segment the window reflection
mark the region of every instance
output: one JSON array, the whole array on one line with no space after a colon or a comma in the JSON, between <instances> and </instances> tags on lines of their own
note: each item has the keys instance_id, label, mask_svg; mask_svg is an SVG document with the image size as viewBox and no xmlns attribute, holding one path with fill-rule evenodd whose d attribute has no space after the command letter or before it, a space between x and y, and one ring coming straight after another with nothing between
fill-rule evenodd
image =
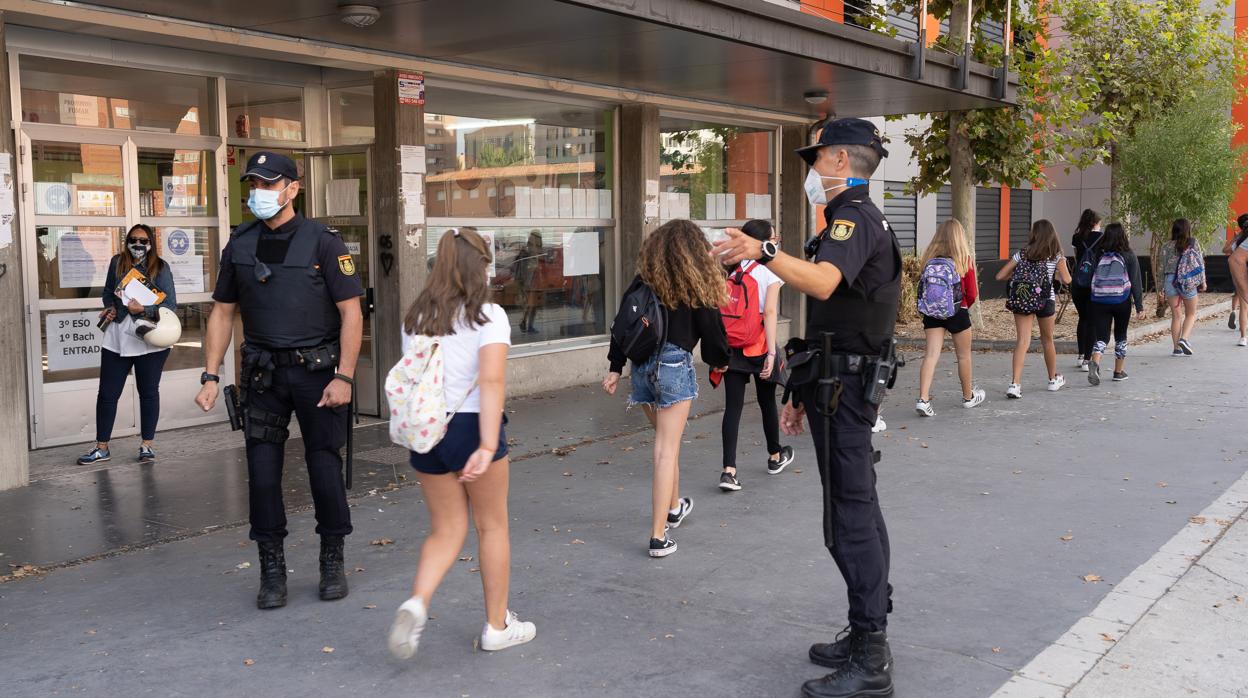
<instances>
[{"instance_id":1,"label":"window reflection","mask_svg":"<svg viewBox=\"0 0 1248 698\"><path fill-rule=\"evenodd\" d=\"M226 80L227 121L233 138L273 141L300 142L304 141L304 128L303 89L295 86L256 83L236 80Z\"/></svg>"},{"instance_id":2,"label":"window reflection","mask_svg":"<svg viewBox=\"0 0 1248 698\"><path fill-rule=\"evenodd\" d=\"M86 216L124 216L125 211L122 151L120 146L110 145L46 142L32 142L32 164L35 193L35 215Z\"/></svg>"},{"instance_id":3,"label":"window reflection","mask_svg":"<svg viewBox=\"0 0 1248 698\"><path fill-rule=\"evenodd\" d=\"M773 218L774 130L716 124L664 116L661 121L659 218L663 220L686 218L702 221L738 221Z\"/></svg>"},{"instance_id":4,"label":"window reflection","mask_svg":"<svg viewBox=\"0 0 1248 698\"><path fill-rule=\"evenodd\" d=\"M210 151L139 148L138 154L139 202L140 216L173 217L215 216L215 179L214 154Z\"/></svg>"}]
</instances>

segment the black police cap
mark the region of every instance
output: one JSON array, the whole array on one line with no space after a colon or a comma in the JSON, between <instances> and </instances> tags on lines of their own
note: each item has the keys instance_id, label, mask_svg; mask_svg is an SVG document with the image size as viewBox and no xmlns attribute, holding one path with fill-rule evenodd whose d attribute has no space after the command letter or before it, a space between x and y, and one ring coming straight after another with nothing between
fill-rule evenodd
<instances>
[{"instance_id":1,"label":"black police cap","mask_svg":"<svg viewBox=\"0 0 1248 698\"><path fill-rule=\"evenodd\" d=\"M285 178L289 180L299 180L297 167L293 160L283 155L267 151L260 151L250 157L244 174L240 177L240 181L245 181L251 177L256 177L269 182L275 181L280 178Z\"/></svg>"},{"instance_id":2,"label":"black police cap","mask_svg":"<svg viewBox=\"0 0 1248 698\"><path fill-rule=\"evenodd\" d=\"M820 134L818 143L795 150L808 165L813 165L816 160L819 148L832 145L863 145L872 147L882 157L887 157L889 152L884 148L881 135L877 127L869 121L855 118L846 118L832 121L824 126Z\"/></svg>"}]
</instances>

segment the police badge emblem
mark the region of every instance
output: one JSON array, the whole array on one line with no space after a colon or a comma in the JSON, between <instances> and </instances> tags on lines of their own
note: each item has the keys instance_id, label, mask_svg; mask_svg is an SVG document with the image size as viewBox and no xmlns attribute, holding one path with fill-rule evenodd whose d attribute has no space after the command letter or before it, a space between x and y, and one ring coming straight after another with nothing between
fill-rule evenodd
<instances>
[{"instance_id":1,"label":"police badge emblem","mask_svg":"<svg viewBox=\"0 0 1248 698\"><path fill-rule=\"evenodd\" d=\"M353 259L350 254L344 255L338 257L338 265L342 274L346 276L353 276L356 272L356 270Z\"/></svg>"},{"instance_id":2,"label":"police badge emblem","mask_svg":"<svg viewBox=\"0 0 1248 698\"><path fill-rule=\"evenodd\" d=\"M829 236L832 240L839 241L845 241L851 238L856 226L856 222L838 219L834 221Z\"/></svg>"}]
</instances>

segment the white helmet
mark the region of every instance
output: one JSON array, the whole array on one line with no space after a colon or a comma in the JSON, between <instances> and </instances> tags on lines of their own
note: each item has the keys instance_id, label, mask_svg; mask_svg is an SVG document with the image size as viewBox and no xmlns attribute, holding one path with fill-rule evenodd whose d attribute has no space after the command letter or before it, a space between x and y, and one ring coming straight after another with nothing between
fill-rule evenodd
<instances>
[{"instance_id":1,"label":"white helmet","mask_svg":"<svg viewBox=\"0 0 1248 698\"><path fill-rule=\"evenodd\" d=\"M155 324L145 320L139 321L136 333L150 345L162 348L170 347L178 341L182 330L180 322L176 314L168 308L160 307L158 311L158 320Z\"/></svg>"}]
</instances>

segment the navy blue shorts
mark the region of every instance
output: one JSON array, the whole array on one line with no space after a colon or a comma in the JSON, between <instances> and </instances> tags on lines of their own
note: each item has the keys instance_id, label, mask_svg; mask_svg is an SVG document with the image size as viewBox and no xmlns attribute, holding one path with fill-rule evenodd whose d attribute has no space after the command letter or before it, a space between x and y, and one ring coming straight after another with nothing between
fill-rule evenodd
<instances>
[{"instance_id":1,"label":"navy blue shorts","mask_svg":"<svg viewBox=\"0 0 1248 698\"><path fill-rule=\"evenodd\" d=\"M409 463L416 471L428 474L444 474L458 472L463 469L467 461L480 445L479 414L471 412L461 412L454 415L449 423L445 436L429 453L423 454L411 452ZM508 419L504 414L494 458L495 462L509 455L505 429Z\"/></svg>"}]
</instances>

